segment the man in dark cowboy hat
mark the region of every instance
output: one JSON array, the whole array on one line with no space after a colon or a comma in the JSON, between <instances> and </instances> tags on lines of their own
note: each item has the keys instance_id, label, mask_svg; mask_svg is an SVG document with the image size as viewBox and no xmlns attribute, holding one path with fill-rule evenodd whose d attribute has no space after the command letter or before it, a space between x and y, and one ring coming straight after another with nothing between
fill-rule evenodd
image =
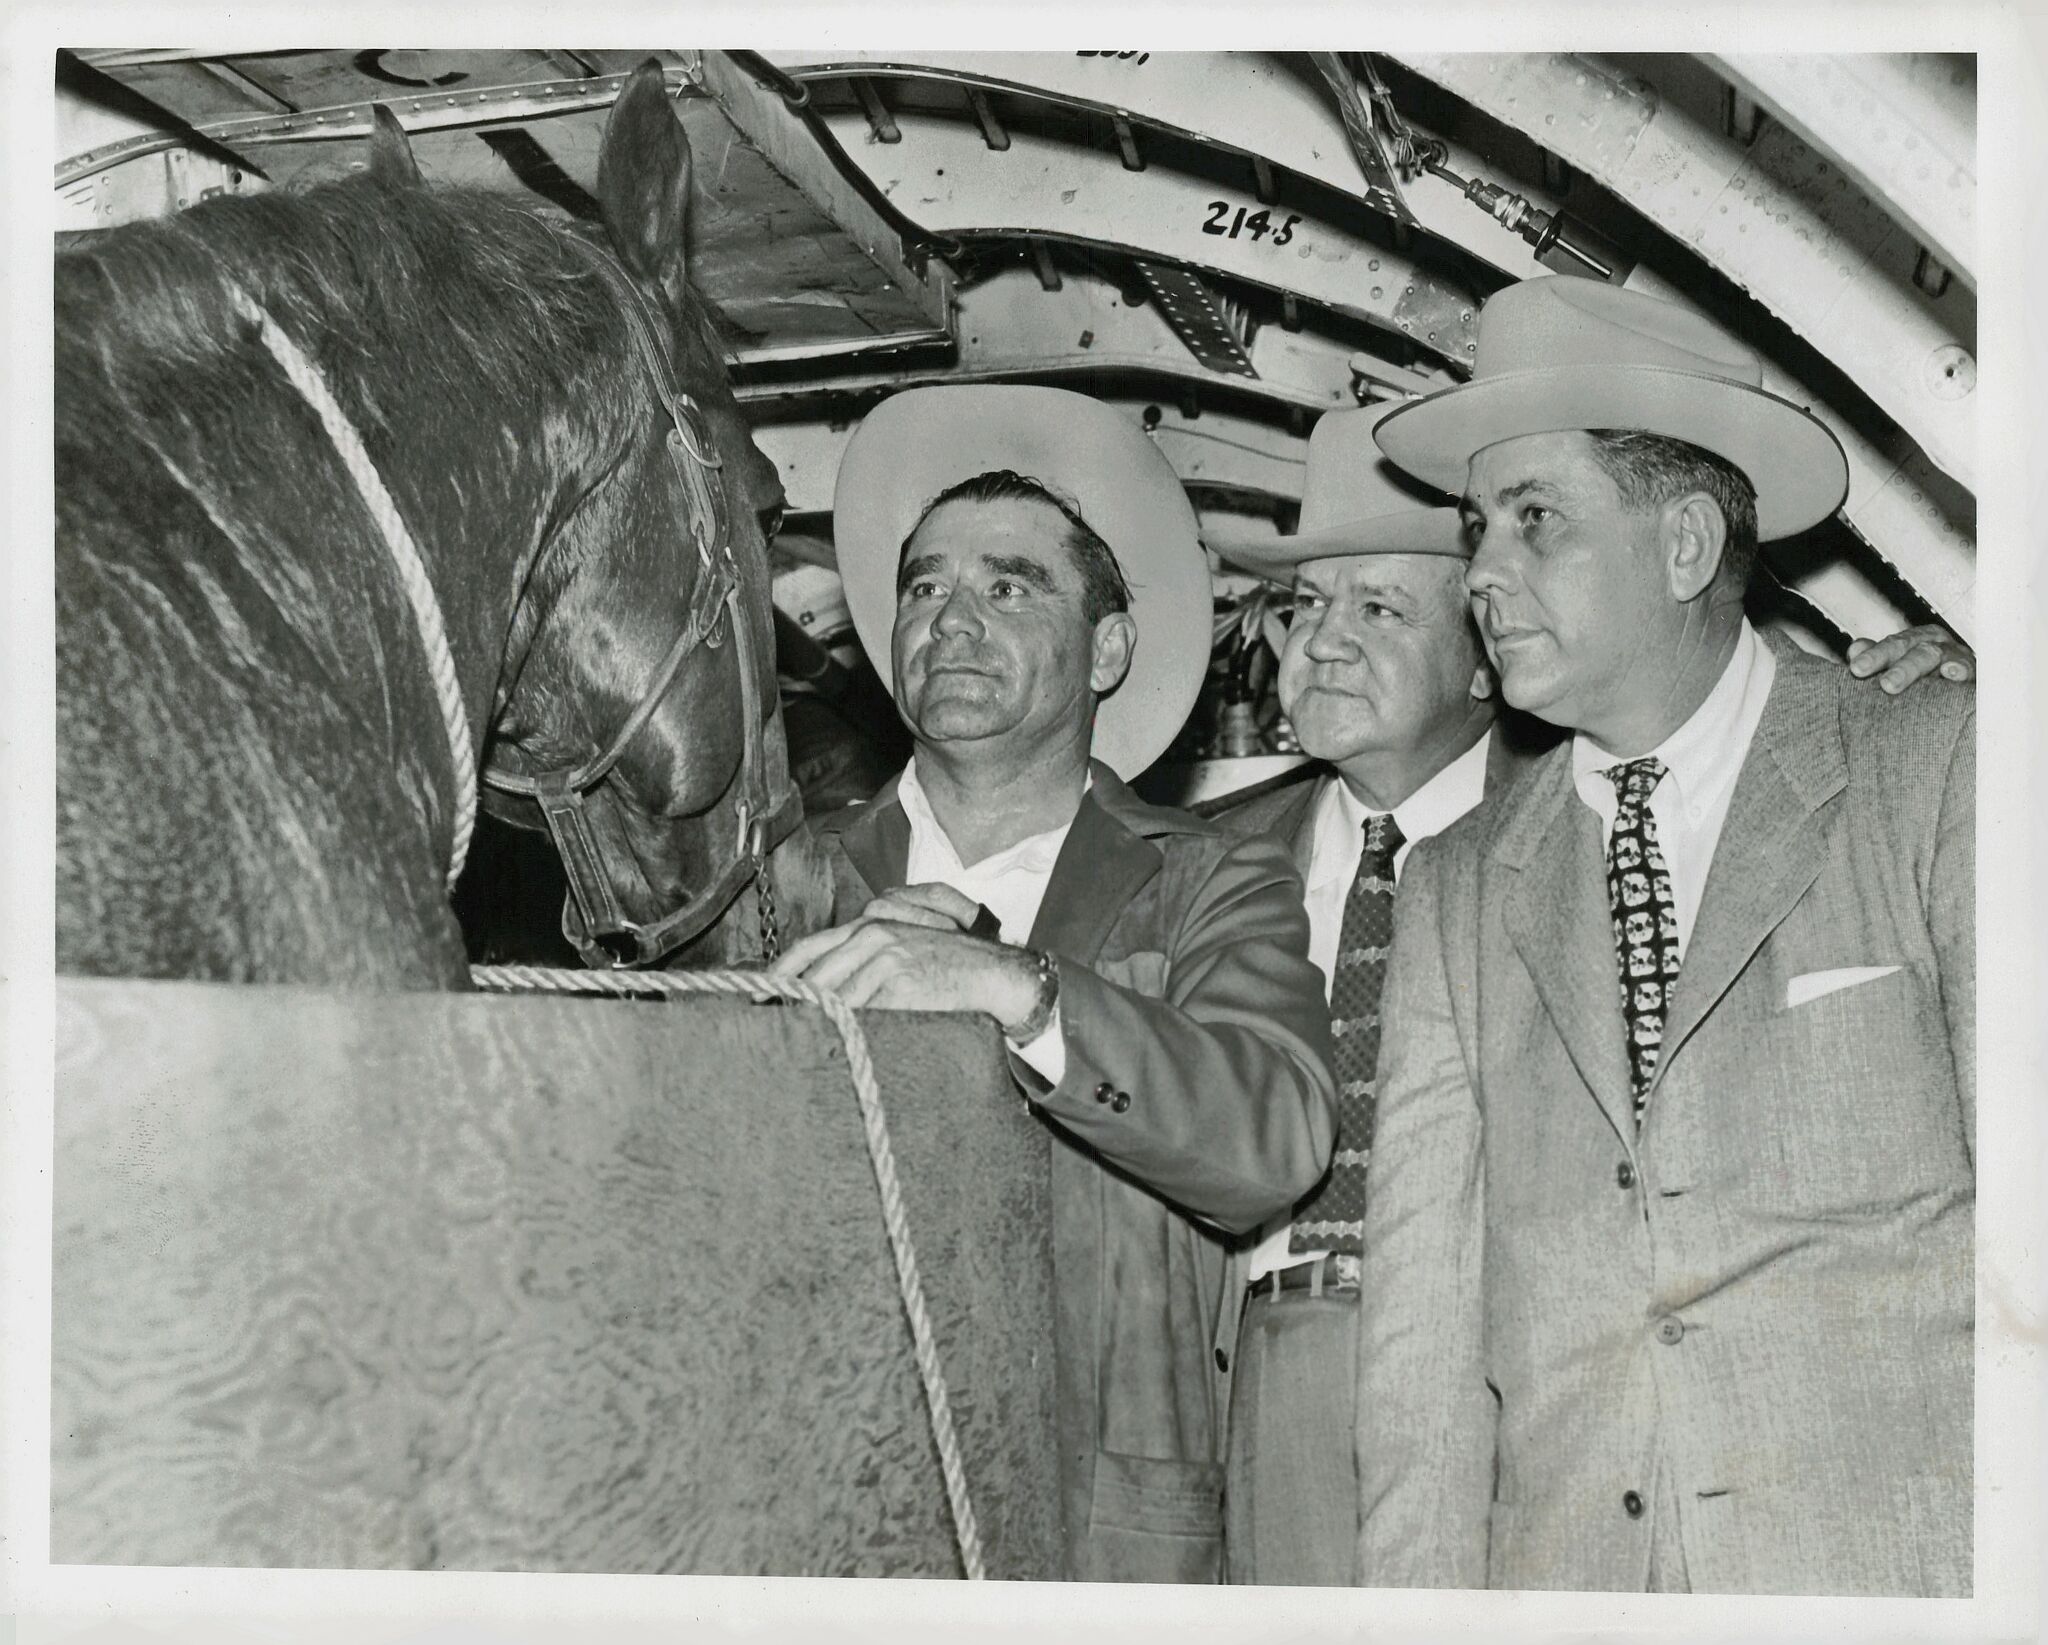
<instances>
[{"instance_id":1,"label":"man in dark cowboy hat","mask_svg":"<svg viewBox=\"0 0 2048 1645\"><path fill-rule=\"evenodd\" d=\"M1590 281L1552 278L1506 288L1482 312L1473 381L1398 408L1376 430L1381 449L1427 483L1458 492L1475 553L1465 580L1505 699L1575 735L1408 861L1386 987L1359 1346L1360 1577L1369 1584L1957 1595L1971 1590L1974 1123L1974 712L1971 694L1933 681L1894 704L1750 628L1740 598L1757 543L1805 530L1840 505L1847 467L1824 426L1759 387L1756 359L1685 309Z\"/></svg>"},{"instance_id":2,"label":"man in dark cowboy hat","mask_svg":"<svg viewBox=\"0 0 2048 1645\"><path fill-rule=\"evenodd\" d=\"M842 464L834 502L837 557L856 628L915 740L911 765L870 802L819 825L835 857L841 925L795 946L780 965L863 1006L984 1011L1004 1029L1018 1086L1054 1128L1052 1236L1057 1265L1059 1437L1071 1577L1214 1581L1220 1574L1224 1373L1212 1357L1227 1232L1249 1231L1309 1188L1330 1157L1333 1097L1327 1012L1308 946L1300 883L1284 848L1141 803L1123 783L1157 757L1188 714L1206 666L1211 619L1208 569L1179 480L1143 434L1097 401L1044 387L959 387L911 391L883 403L860 428Z\"/></svg>"}]
</instances>

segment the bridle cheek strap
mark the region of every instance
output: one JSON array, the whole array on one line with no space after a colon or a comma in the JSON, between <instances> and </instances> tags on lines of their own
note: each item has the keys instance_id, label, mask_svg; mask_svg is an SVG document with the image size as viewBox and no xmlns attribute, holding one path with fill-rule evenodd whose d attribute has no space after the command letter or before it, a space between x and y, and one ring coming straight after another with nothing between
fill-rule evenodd
<instances>
[{"instance_id":1,"label":"bridle cheek strap","mask_svg":"<svg viewBox=\"0 0 2048 1645\"><path fill-rule=\"evenodd\" d=\"M729 518L717 472L723 465L696 403L675 387L643 295L601 255L592 261L620 301L642 363L651 375L669 420L665 445L683 486L700 568L689 619L633 710L603 752L580 764L531 777L492 769L483 774L489 787L535 799L562 861L569 887L562 914L562 934L593 967L646 966L693 940L721 916L747 884L766 874L765 859L801 819L801 800L788 772L786 746L768 743L757 647L743 608L741 582L730 544ZM734 808L738 828L733 853L707 884L659 921L642 925L626 917L606 872L607 857L586 813L584 796L608 778L632 741L648 724L693 652L722 648L721 626L732 634L742 700L744 748Z\"/></svg>"},{"instance_id":2,"label":"bridle cheek strap","mask_svg":"<svg viewBox=\"0 0 2048 1645\"><path fill-rule=\"evenodd\" d=\"M736 584L727 596L727 614L735 640L735 664L739 668L745 736L735 809L737 829L732 853L712 879L659 921L643 924L628 919L618 904L605 868L606 856L590 828L584 799L595 783L577 783L581 771L559 771L539 780L534 794L563 863L569 889L563 908L562 932L588 964L600 967L647 965L695 939L721 917L751 880L766 872L765 858L793 830L801 816L800 795L788 778L786 749L769 741L763 732L764 708L752 632L739 607L740 592Z\"/></svg>"}]
</instances>

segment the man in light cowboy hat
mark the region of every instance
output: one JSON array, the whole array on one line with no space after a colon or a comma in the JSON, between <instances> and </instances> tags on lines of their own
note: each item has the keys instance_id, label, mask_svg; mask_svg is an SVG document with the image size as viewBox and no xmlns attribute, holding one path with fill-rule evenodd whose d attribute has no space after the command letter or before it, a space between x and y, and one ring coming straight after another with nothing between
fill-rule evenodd
<instances>
[{"instance_id":1,"label":"man in light cowboy hat","mask_svg":"<svg viewBox=\"0 0 2048 1645\"><path fill-rule=\"evenodd\" d=\"M1493 678L1466 603L1466 540L1457 510L1383 461L1371 432L1389 407L1325 413L1309 440L1298 531L1290 536L1209 542L1228 563L1291 588L1293 613L1279 663L1278 696L1304 750L1326 765L1217 818L1228 832L1286 842L1305 880L1311 957L1327 980L1335 1028L1340 1128L1332 1168L1308 1196L1236 1253L1226 1278L1218 1351L1234 1365L1226 1498L1228 1576L1233 1583L1342 1584L1351 1581L1358 1536L1358 1482L1352 1438L1360 1270L1378 1014L1396 882L1413 845L1453 823L1526 760L1531 722L1496 728Z\"/></svg>"},{"instance_id":2,"label":"man in light cowboy hat","mask_svg":"<svg viewBox=\"0 0 2048 1645\"><path fill-rule=\"evenodd\" d=\"M1227 1233L1251 1229L1306 1190L1330 1157L1333 1103L1327 1011L1310 961L1300 882L1284 850L1139 801L1124 784L1162 752L1190 710L1207 664L1212 598L1192 511L1171 468L1137 428L1089 398L1048 388L977 386L909 391L883 403L863 423L843 459L834 500L838 560L857 631L913 735L912 763L871 802L818 825L835 860L840 926L795 945L780 966L868 1007L981 1010L1003 1027L1018 1085L1056 1132L1052 1170L1062 1499L1072 1578L1213 1581L1220 1575L1223 1397L1212 1348Z\"/></svg>"},{"instance_id":3,"label":"man in light cowboy hat","mask_svg":"<svg viewBox=\"0 0 2048 1645\"><path fill-rule=\"evenodd\" d=\"M1508 287L1482 311L1473 381L1398 408L1376 430L1382 450L1428 483L1458 491L1475 546L1466 584L1506 700L1576 734L1408 862L1387 986L1359 1353L1360 1578L1370 1584L1842 1593L1967 1594L1971 1584L1974 1129L1973 698L1936 682L1888 705L1827 664L1761 640L1742 617L1741 590L1756 543L1804 530L1834 512L1847 489L1844 457L1822 424L1760 388L1756 359L1685 309L1592 282L1556 277Z\"/></svg>"},{"instance_id":4,"label":"man in light cowboy hat","mask_svg":"<svg viewBox=\"0 0 2048 1645\"><path fill-rule=\"evenodd\" d=\"M1393 891L1414 845L1446 828L1558 740L1555 730L1516 712L1499 715L1494 677L1467 602L1468 541L1457 509L1384 461L1372 433L1391 406L1324 414L1308 442L1299 526L1295 535L1208 543L1232 565L1290 588L1294 611L1280 659L1278 695L1302 746L1320 765L1216 819L1225 830L1288 842L1307 887L1311 958L1326 977L1338 1029L1339 1131L1332 1169L1307 1198L1238 1252L1226 1276L1219 1342L1233 1368L1226 1499L1226 1561L1230 1581L1299 1584L1349 1583L1357 1553L1359 1483L1352 1444L1364 1207L1373 1124L1373 1078ZM1891 636L1864 655L1897 690L1950 659L1944 631L1926 627Z\"/></svg>"}]
</instances>

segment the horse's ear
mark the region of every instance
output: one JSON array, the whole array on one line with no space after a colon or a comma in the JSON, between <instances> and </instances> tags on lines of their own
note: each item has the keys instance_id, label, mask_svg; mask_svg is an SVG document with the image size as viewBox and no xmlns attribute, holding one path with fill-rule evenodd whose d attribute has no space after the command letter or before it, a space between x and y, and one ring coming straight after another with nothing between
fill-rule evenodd
<instances>
[{"instance_id":1,"label":"horse's ear","mask_svg":"<svg viewBox=\"0 0 2048 1645\"><path fill-rule=\"evenodd\" d=\"M616 101L605 130L599 162L598 192L609 237L622 262L635 274L660 286L673 305L682 305L686 283L686 222L691 180L691 152L686 132L672 105L659 62L651 58L634 71Z\"/></svg>"},{"instance_id":2,"label":"horse's ear","mask_svg":"<svg viewBox=\"0 0 2048 1645\"><path fill-rule=\"evenodd\" d=\"M424 180L405 130L390 109L382 103L373 105L371 145L370 174L374 179L393 187L408 188L424 186Z\"/></svg>"}]
</instances>

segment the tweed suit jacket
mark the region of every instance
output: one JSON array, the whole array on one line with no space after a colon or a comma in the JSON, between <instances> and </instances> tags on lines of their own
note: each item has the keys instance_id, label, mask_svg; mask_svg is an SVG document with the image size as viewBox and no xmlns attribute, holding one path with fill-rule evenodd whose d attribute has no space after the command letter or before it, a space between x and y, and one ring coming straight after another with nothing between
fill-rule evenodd
<instances>
[{"instance_id":1,"label":"tweed suit jacket","mask_svg":"<svg viewBox=\"0 0 2048 1645\"><path fill-rule=\"evenodd\" d=\"M1651 1557L1653 1471L1670 1468L1688 1579L1696 1591L1966 1595L1972 1578L1974 1090L1974 694L1934 680L1893 701L1835 667L1774 643L1778 672L1733 796L1672 1000L1640 1136L1634 1123L1598 821L1575 793L1567 745L1410 857L1397 906L1367 1222L1358 1415L1363 1582L1642 1591Z\"/></svg>"},{"instance_id":2,"label":"tweed suit jacket","mask_svg":"<svg viewBox=\"0 0 2048 1645\"><path fill-rule=\"evenodd\" d=\"M1333 1144L1335 1104L1327 1008L1308 946L1300 882L1284 849L1267 841L1231 841L1209 822L1140 801L1104 764L1092 764L1092 782L1058 857L1030 940L1061 960L1060 1013L1067 1068L1055 1087L1012 1055L1013 1073L1055 1135L1051 1182L1062 1503L1072 1579L1220 1581L1223 1426L1210 1355L1228 1234L1252 1228L1299 1197L1322 1173ZM851 918L874 896L903 883L910 829L892 782L870 803L822 819L817 827L835 862L835 919Z\"/></svg>"}]
</instances>

